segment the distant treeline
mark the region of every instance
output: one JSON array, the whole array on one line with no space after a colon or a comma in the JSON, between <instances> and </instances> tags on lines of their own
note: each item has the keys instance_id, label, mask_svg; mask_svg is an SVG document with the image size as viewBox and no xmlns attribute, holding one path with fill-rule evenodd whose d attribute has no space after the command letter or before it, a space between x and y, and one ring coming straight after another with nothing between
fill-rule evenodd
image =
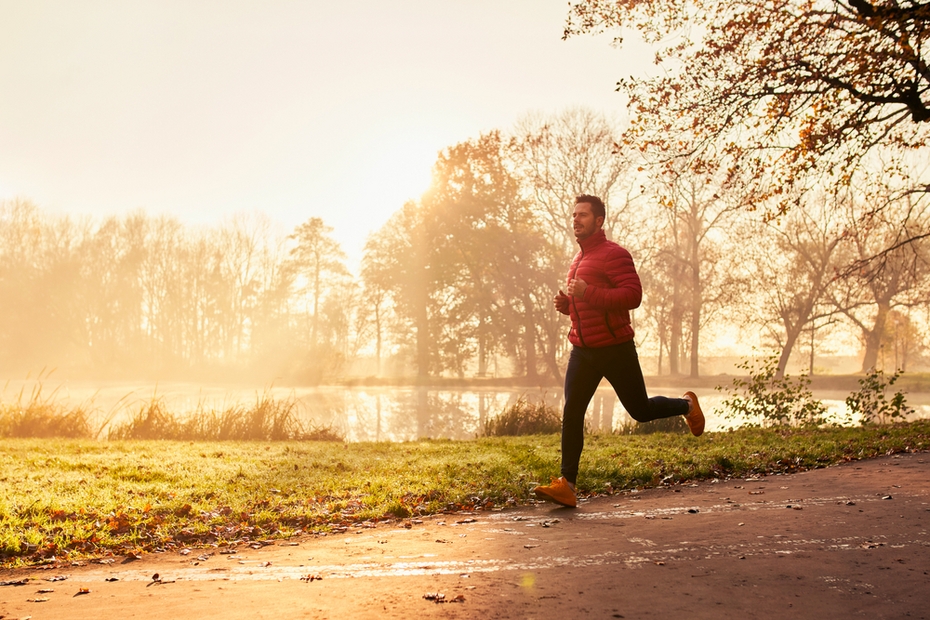
<instances>
[{"instance_id":1,"label":"distant treeline","mask_svg":"<svg viewBox=\"0 0 930 620\"><path fill-rule=\"evenodd\" d=\"M634 316L640 353L656 358L659 374L699 375L701 356L721 353L727 341L779 350L781 370L789 362L812 368L815 355L858 346L863 354L863 368L912 366L924 352L930 298L927 239L918 235L930 229L926 207L907 193L894 198L874 178L866 190L829 188L805 195L797 207L776 217L765 217L765 205L752 204L725 173L642 165L635 148L620 148L620 130L600 115L579 108L553 117L528 117L509 132L492 132L443 150L435 164L432 187L418 200L400 206L384 226L370 235L358 275L349 273L344 255L322 218L312 217L288 235L259 215L242 216L211 227L190 227L170 218L137 213L100 221L48 214L24 198L0 203L0 370L8 375L57 367L62 374L122 378L218 378L313 383L344 376L515 376L529 381L559 378L567 350L567 318L553 311L551 299L562 285L576 247L569 222L575 194L587 193L602 196L608 205L607 235L631 250L644 284L645 300Z\"/></svg>"}]
</instances>

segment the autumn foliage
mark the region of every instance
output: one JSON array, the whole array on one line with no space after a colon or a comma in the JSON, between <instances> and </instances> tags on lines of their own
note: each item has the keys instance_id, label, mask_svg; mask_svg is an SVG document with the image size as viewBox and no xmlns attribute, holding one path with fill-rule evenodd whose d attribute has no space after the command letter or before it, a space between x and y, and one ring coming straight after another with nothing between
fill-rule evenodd
<instances>
[{"instance_id":1,"label":"autumn foliage","mask_svg":"<svg viewBox=\"0 0 930 620\"><path fill-rule=\"evenodd\" d=\"M634 120L626 142L667 158L689 156L697 167L722 165L731 176L749 182L759 198L775 196L782 212L793 198L792 190L824 175L838 182L848 181L863 158L876 149L900 153L926 147L928 135L930 74L926 58L930 4L912 1L824 0L745 0L720 2L708 0L588 0L572 5L564 36L605 31L635 32L658 47L654 78L620 80L617 88L629 96Z\"/></svg>"}]
</instances>

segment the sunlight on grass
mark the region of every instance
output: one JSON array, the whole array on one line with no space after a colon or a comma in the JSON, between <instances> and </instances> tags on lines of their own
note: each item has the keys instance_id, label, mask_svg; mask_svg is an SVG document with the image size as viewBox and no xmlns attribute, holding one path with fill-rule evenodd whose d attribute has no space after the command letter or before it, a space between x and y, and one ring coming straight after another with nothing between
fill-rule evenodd
<instances>
[{"instance_id":1,"label":"sunlight on grass","mask_svg":"<svg viewBox=\"0 0 930 620\"><path fill-rule=\"evenodd\" d=\"M528 503L533 485L558 474L559 440L558 434L517 437L496 437L465 441L423 441L404 443L124 441L9 439L0 444L0 552L6 565L97 556L109 553L138 553L174 549L185 546L262 540L315 532L340 531L354 525L449 511L493 509ZM881 427L810 429L744 429L722 433L708 433L698 439L682 434L620 435L595 434L588 436L578 484L582 496L638 487L677 483L688 480L795 471L889 453L930 449L930 421Z\"/></svg>"}]
</instances>

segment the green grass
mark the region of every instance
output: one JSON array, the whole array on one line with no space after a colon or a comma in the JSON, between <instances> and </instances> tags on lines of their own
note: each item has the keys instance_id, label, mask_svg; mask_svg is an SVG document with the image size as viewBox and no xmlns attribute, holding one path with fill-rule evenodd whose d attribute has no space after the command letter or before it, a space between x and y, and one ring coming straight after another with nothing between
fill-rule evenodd
<instances>
[{"instance_id":1,"label":"green grass","mask_svg":"<svg viewBox=\"0 0 930 620\"><path fill-rule=\"evenodd\" d=\"M488 509L527 503L533 485L559 474L559 436L553 435L483 438L470 441L423 441L404 443L116 441L69 439L7 439L0 443L0 561L6 566L94 557L110 553L140 553L188 546L271 539L306 532L336 531L366 522L457 510ZM897 452L930 449L930 420L884 427L809 429L744 429L695 437L665 433L625 436L595 434L588 436L578 483L582 495L698 479L794 471Z\"/></svg>"}]
</instances>

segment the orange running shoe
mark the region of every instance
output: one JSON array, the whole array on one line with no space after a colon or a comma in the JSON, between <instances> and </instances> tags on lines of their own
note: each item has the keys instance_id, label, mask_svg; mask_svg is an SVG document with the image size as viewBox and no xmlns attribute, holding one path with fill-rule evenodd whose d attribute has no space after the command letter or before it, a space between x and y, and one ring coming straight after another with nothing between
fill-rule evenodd
<instances>
[{"instance_id":1,"label":"orange running shoe","mask_svg":"<svg viewBox=\"0 0 930 620\"><path fill-rule=\"evenodd\" d=\"M687 391L683 397L690 401L689 411L685 418L691 432L695 436L699 436L703 433L705 425L705 418L695 393L691 391Z\"/></svg>"},{"instance_id":2,"label":"orange running shoe","mask_svg":"<svg viewBox=\"0 0 930 620\"><path fill-rule=\"evenodd\" d=\"M550 485L542 486L538 486L534 489L534 493L540 498L551 501L564 506L573 507L577 506L576 494L568 482L563 476L559 478L553 478Z\"/></svg>"}]
</instances>

